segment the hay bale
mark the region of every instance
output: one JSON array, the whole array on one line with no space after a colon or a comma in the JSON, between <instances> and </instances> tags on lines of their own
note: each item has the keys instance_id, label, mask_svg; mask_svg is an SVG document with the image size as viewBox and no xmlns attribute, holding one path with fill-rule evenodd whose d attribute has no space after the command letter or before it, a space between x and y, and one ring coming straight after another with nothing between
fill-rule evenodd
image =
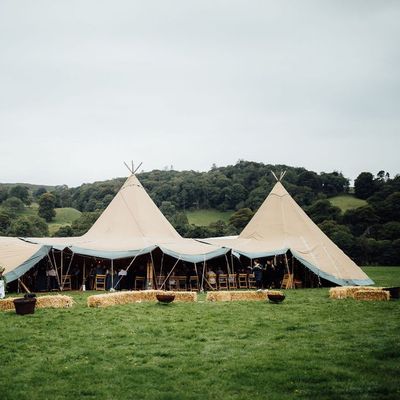
<instances>
[{"instance_id":1,"label":"hay bale","mask_svg":"<svg viewBox=\"0 0 400 400\"><path fill-rule=\"evenodd\" d=\"M356 300L369 301L387 301L390 299L390 295L389 291L380 290L376 290L375 288L372 290L368 289L364 289L357 291L354 295L354 299Z\"/></svg>"},{"instance_id":2,"label":"hay bale","mask_svg":"<svg viewBox=\"0 0 400 400\"><path fill-rule=\"evenodd\" d=\"M227 291L211 291L213 292L208 292L206 297L206 301L214 302L219 301L231 301L231 293Z\"/></svg>"},{"instance_id":3,"label":"hay bale","mask_svg":"<svg viewBox=\"0 0 400 400\"><path fill-rule=\"evenodd\" d=\"M335 299L337 299L354 298L355 294L356 293L361 290L367 290L371 291L382 290L382 288L380 287L355 286L344 286L342 287L334 287L329 290L330 298Z\"/></svg>"},{"instance_id":4,"label":"hay bale","mask_svg":"<svg viewBox=\"0 0 400 400\"><path fill-rule=\"evenodd\" d=\"M210 302L221 301L266 301L266 291L214 291L212 292L208 292L206 297L206 301L212 301Z\"/></svg>"},{"instance_id":5,"label":"hay bale","mask_svg":"<svg viewBox=\"0 0 400 400\"><path fill-rule=\"evenodd\" d=\"M342 299L347 298L347 288L345 287L334 287L329 289L329 297L333 299Z\"/></svg>"},{"instance_id":6,"label":"hay bale","mask_svg":"<svg viewBox=\"0 0 400 400\"><path fill-rule=\"evenodd\" d=\"M264 301L268 298L267 297L266 291L231 291L231 301Z\"/></svg>"},{"instance_id":7,"label":"hay bale","mask_svg":"<svg viewBox=\"0 0 400 400\"><path fill-rule=\"evenodd\" d=\"M197 302L197 292L187 292L181 291L165 292L159 291L159 292L168 294L170 293L175 295L175 300L173 301L180 302Z\"/></svg>"},{"instance_id":8,"label":"hay bale","mask_svg":"<svg viewBox=\"0 0 400 400\"><path fill-rule=\"evenodd\" d=\"M8 311L15 310L14 304L13 301L16 298L14 297L8 297L10 298L1 299L0 302L0 311Z\"/></svg>"},{"instance_id":9,"label":"hay bale","mask_svg":"<svg viewBox=\"0 0 400 400\"><path fill-rule=\"evenodd\" d=\"M72 307L75 302L72 297L64 295L49 295L47 296L41 296L36 298L36 308L68 308ZM15 310L13 300L17 298L11 297L1 300L0 301L0 311L11 311Z\"/></svg>"},{"instance_id":10,"label":"hay bale","mask_svg":"<svg viewBox=\"0 0 400 400\"><path fill-rule=\"evenodd\" d=\"M193 292L168 292L157 290L146 290L142 291L132 291L109 293L90 296L87 299L87 305L90 307L106 307L110 306L150 301L155 302L157 301L156 295L159 293L166 293L175 295L175 301L180 302L193 302L197 301L197 293Z\"/></svg>"},{"instance_id":11,"label":"hay bale","mask_svg":"<svg viewBox=\"0 0 400 400\"><path fill-rule=\"evenodd\" d=\"M48 295L50 296L45 296L37 297L36 308L71 308L75 302L74 301L72 297L65 295Z\"/></svg>"}]
</instances>

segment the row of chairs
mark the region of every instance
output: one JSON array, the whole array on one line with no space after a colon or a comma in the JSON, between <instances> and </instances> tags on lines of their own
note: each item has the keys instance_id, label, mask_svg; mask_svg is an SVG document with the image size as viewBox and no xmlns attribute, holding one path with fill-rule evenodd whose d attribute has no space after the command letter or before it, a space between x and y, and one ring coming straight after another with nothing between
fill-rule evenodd
<instances>
[{"instance_id":1,"label":"row of chairs","mask_svg":"<svg viewBox=\"0 0 400 400\"><path fill-rule=\"evenodd\" d=\"M206 284L207 287L212 290L250 289L256 288L256 283L254 274L226 274L212 275L207 277ZM188 277L186 276L170 276L165 284L164 284L166 277L164 276L157 276L156 281L156 287L160 289L163 284L165 289L180 291L199 291L199 279L197 275ZM302 282L293 278L293 275L289 274L285 274L281 287L284 288L297 288L302 287ZM95 278L93 290L106 290L106 275L101 275L97 274ZM63 291L72 290L71 275L62 275L62 281ZM145 277L136 276L134 282L134 290L145 289Z\"/></svg>"},{"instance_id":2,"label":"row of chairs","mask_svg":"<svg viewBox=\"0 0 400 400\"><path fill-rule=\"evenodd\" d=\"M220 290L243 289L251 289L256 288L256 283L255 278L253 274L238 273L240 274L227 274L209 275L207 279L207 284L210 289L215 290Z\"/></svg>"},{"instance_id":3,"label":"row of chairs","mask_svg":"<svg viewBox=\"0 0 400 400\"><path fill-rule=\"evenodd\" d=\"M253 274L220 274L207 279L207 284L210 289L219 290L225 290L241 288L246 289L256 288L254 276ZM166 277L164 276L157 276L156 281L157 288L160 288L163 284L170 290L181 291L185 291L189 290L194 291L199 291L199 281L198 276L190 276L189 279L185 276L178 276L174 275L169 277L167 282L164 284ZM96 274L94 282L93 290L106 290L106 275ZM62 275L63 290L65 291L72 290L71 275ZM136 276L134 282L134 290L145 289L145 277Z\"/></svg>"}]
</instances>

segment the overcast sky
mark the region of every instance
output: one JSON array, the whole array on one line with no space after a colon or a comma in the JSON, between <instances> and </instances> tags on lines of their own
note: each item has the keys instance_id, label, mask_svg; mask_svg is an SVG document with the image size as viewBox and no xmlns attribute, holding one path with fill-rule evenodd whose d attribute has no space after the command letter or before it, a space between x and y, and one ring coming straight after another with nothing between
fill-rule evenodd
<instances>
[{"instance_id":1,"label":"overcast sky","mask_svg":"<svg viewBox=\"0 0 400 400\"><path fill-rule=\"evenodd\" d=\"M70 186L127 175L123 161L143 162L143 169L147 171L173 165L174 169L208 170L213 163L222 166L235 163L240 159L300 166L319 172L342 171L346 177L355 178L361 171L400 173L400 1L336 0L329 1L177 0L126 0L30 1L0 0L0 182L22 182L44 184L66 184Z\"/></svg>"}]
</instances>

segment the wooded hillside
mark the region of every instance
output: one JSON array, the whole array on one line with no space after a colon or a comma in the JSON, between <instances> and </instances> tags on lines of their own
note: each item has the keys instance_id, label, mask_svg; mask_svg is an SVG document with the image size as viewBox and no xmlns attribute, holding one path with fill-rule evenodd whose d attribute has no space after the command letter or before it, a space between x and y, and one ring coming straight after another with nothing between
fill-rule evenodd
<instances>
[{"instance_id":1,"label":"wooded hillside","mask_svg":"<svg viewBox=\"0 0 400 400\"><path fill-rule=\"evenodd\" d=\"M239 234L269 193L276 181L271 171L279 176L282 171L286 171L283 182L288 191L310 216L339 246L359 263L364 264L376 263L390 265L400 264L400 176L391 177L383 171L376 173L362 172L355 181L354 194L349 193L349 180L339 172L319 173L285 165L273 165L244 161L240 161L234 165L223 167L213 166L208 172L161 170L138 173L139 180L160 209L182 235L188 237L207 237ZM82 185L73 189L64 185L49 189L35 185L28 187L21 185L0 185L0 235L40 236L48 235L47 226L43 218L50 223L55 216L54 208L72 207L82 212L81 217L69 225L63 226L55 233L59 236L76 236L85 233L119 190L126 178L118 178L111 180ZM218 220L206 226L189 224L186 213L195 210L215 210L232 213L228 221ZM37 215L20 215L32 201L39 204ZM332 204L344 205L342 209Z\"/></svg>"}]
</instances>

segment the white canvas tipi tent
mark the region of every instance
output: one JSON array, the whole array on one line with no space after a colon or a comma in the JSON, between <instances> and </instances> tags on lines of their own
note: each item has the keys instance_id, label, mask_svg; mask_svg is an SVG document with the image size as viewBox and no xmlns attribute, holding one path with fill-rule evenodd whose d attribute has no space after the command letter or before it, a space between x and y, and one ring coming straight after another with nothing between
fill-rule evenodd
<instances>
[{"instance_id":1,"label":"white canvas tipi tent","mask_svg":"<svg viewBox=\"0 0 400 400\"><path fill-rule=\"evenodd\" d=\"M196 263L226 254L229 250L220 246L201 243L193 239L182 238L157 207L138 180L135 174L131 174L114 198L87 233L80 237L60 238L32 238L26 239L31 242L51 245L55 248L61 250L68 247L73 253L111 259L118 259L131 257L152 252L158 246L164 253L181 260Z\"/></svg>"},{"instance_id":2,"label":"white canvas tipi tent","mask_svg":"<svg viewBox=\"0 0 400 400\"><path fill-rule=\"evenodd\" d=\"M286 190L280 181L278 181L264 202L248 224L237 238L229 239L210 239L206 242L222 245L252 259L262 257L284 254L289 250L296 259L320 277L339 285L372 285L373 281L340 249L326 236L294 200Z\"/></svg>"}]
</instances>

